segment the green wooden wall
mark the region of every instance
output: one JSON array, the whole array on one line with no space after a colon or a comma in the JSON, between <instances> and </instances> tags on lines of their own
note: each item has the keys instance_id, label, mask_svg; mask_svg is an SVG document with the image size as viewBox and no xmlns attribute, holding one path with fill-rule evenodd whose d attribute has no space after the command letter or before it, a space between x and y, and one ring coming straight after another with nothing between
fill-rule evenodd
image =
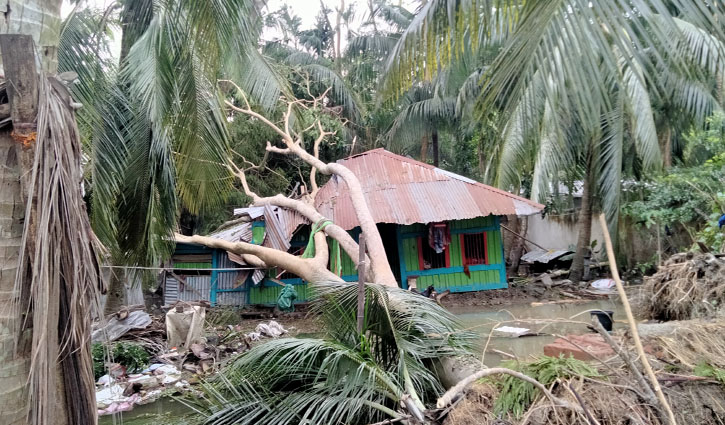
<instances>
[{"instance_id":1,"label":"green wooden wall","mask_svg":"<svg viewBox=\"0 0 725 425\"><path fill-rule=\"evenodd\" d=\"M451 242L448 248L450 257L450 267L445 269L419 270L417 238L421 236L427 237L427 224L416 224L405 226L398 226L397 231L402 287L407 289L407 276L418 275L417 286L420 290L432 284L439 292L449 289L453 292L461 292L503 288L507 287L500 226L498 216L489 216L450 222ZM463 272L460 238L460 234L486 232L487 250L489 264L469 266L470 277ZM249 304L275 304L282 287L265 279L260 286L249 288ZM347 281L357 281L357 274L353 262L345 252L341 250L342 278ZM307 284L300 279L284 279L285 284L293 284L298 294L297 302L308 301L312 295L312 291L308 289ZM292 245L305 245L309 234L303 230L295 235ZM358 232L352 231L352 235L357 240Z\"/></svg>"},{"instance_id":2,"label":"green wooden wall","mask_svg":"<svg viewBox=\"0 0 725 425\"><path fill-rule=\"evenodd\" d=\"M432 285L440 292L449 289L453 292L462 292L504 288L507 287L500 226L498 216L488 216L450 222L451 242L449 248L450 267L437 269L419 270L418 251L418 237L427 238L427 225L417 224L399 227L399 252L401 264L401 273L402 287L407 288L407 276L418 276L416 284L420 290ZM466 233L479 233L486 232L488 264L476 265L469 266L469 276L464 272L461 252L460 235Z\"/></svg>"}]
</instances>

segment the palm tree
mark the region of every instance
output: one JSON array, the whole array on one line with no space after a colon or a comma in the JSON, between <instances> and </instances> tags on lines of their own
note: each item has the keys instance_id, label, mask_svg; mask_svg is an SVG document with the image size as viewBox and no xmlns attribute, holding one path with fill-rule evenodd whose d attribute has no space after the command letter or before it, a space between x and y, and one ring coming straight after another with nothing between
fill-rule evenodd
<instances>
[{"instance_id":1,"label":"palm tree","mask_svg":"<svg viewBox=\"0 0 725 425\"><path fill-rule=\"evenodd\" d=\"M3 92L10 112L0 132L0 140L3 164L3 206L0 219L0 233L3 245L0 296L3 306L0 316L0 422L7 424L94 423L96 419L93 375L88 341L90 308L98 288L97 251L81 195L80 142L68 91L56 77L61 24L60 15L61 2L52 0L30 1L13 4L12 13L7 13L1 44L4 72Z\"/></svg>"},{"instance_id":2,"label":"palm tree","mask_svg":"<svg viewBox=\"0 0 725 425\"><path fill-rule=\"evenodd\" d=\"M533 196L543 196L560 169L579 166L585 183L585 203L579 218L579 241L571 275L574 280L581 277L583 258L588 246L593 200L598 196L611 225L616 224L623 153L625 143L633 143L644 166L655 167L661 164L650 96L681 101L694 116L703 116L713 108L712 91L702 90L721 73L723 32L717 23L722 17L721 7L688 0L647 2L634 7L628 2L562 0L549 2L473 1L431 1L423 7L415 20L402 36L388 62L388 74L384 87L391 96L398 94L414 81L414 75L427 72L436 73L438 66L446 66L470 39L473 49L490 45L494 40L505 39L504 48L481 81L483 93L478 106L479 111L495 109L505 122L504 143L501 149L498 170L498 185L510 189L520 177L522 155L529 143L535 143L538 151L534 174ZM674 81L687 83L682 90L675 88Z\"/></svg>"},{"instance_id":3,"label":"palm tree","mask_svg":"<svg viewBox=\"0 0 725 425\"><path fill-rule=\"evenodd\" d=\"M24 302L14 308L4 308L0 317L0 385L1 423L95 423L96 415L88 338L91 303L98 284L97 266L90 227L79 189L80 140L87 148L84 162L93 187L89 195L94 227L117 261L151 264L169 252L179 203L196 212L204 204L213 206L231 185L226 169L207 165L227 155L226 128L215 80L222 75L253 67L265 69L266 64L255 48L258 31L256 4L253 0L220 0L208 3L131 0L124 2L121 18L123 24L122 61L118 67L100 60L112 8L97 21L78 12L62 25L59 15L61 1L44 0L19 3L8 16L6 31L31 33L42 54L42 70L54 74L59 60L63 71L74 71L79 80L71 85L72 97L84 105L79 117L81 138L75 123L65 89L40 79L40 115L15 122L16 137L24 137L22 122L38 122L38 146L54 143L51 152L61 152L54 159L38 148L37 154L10 139L8 131L1 134L5 164L3 179L7 187L1 223L5 248L0 290L3 301ZM280 88L247 78L248 89L262 105L276 103ZM31 203L21 239L23 196L17 177L23 176L24 189ZM256 75L269 81L270 71ZM43 25L21 21L32 18ZM6 76L13 79L12 70L6 69ZM233 64L222 59L235 57Z\"/></svg>"},{"instance_id":4,"label":"palm tree","mask_svg":"<svg viewBox=\"0 0 725 425\"><path fill-rule=\"evenodd\" d=\"M314 312L320 313L322 335L314 338L282 338L259 345L236 359L217 380L206 388L207 399L196 408L205 415L207 424L248 424L265 423L286 424L309 423L371 423L389 419L399 419L407 414L418 416L442 394L443 389L434 368L439 357L466 353L468 349L468 334L461 331L455 317L432 301L410 292L372 284L366 286L365 320L362 333L357 332L357 285L333 284L320 284L315 288L319 295L312 308Z\"/></svg>"}]
</instances>

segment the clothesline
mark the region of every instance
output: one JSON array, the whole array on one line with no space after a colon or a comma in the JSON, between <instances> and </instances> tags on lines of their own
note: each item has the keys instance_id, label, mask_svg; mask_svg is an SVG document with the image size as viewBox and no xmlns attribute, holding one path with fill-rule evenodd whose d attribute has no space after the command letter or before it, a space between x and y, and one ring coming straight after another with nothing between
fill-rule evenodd
<instances>
[{"instance_id":1,"label":"clothesline","mask_svg":"<svg viewBox=\"0 0 725 425\"><path fill-rule=\"evenodd\" d=\"M234 271L257 270L263 270L263 268L255 267L228 268L186 268L164 267L152 267L130 266L125 266L103 265L102 268L126 269L147 270L156 270L160 271L169 270L208 271Z\"/></svg>"}]
</instances>

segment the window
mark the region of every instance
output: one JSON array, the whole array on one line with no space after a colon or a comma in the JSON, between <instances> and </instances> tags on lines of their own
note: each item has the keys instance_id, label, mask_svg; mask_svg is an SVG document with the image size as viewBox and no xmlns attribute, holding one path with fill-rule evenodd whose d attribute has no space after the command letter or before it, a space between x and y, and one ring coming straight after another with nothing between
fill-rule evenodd
<instances>
[{"instance_id":1,"label":"window","mask_svg":"<svg viewBox=\"0 0 725 425\"><path fill-rule=\"evenodd\" d=\"M444 268L448 267L449 262L448 249L444 249L441 253L437 253L433 248L431 248L426 237L418 237L418 249L419 269L422 270Z\"/></svg>"},{"instance_id":2,"label":"window","mask_svg":"<svg viewBox=\"0 0 725 425\"><path fill-rule=\"evenodd\" d=\"M462 249L464 266L488 264L487 245L487 241L486 232L481 233L461 234L460 238Z\"/></svg>"}]
</instances>

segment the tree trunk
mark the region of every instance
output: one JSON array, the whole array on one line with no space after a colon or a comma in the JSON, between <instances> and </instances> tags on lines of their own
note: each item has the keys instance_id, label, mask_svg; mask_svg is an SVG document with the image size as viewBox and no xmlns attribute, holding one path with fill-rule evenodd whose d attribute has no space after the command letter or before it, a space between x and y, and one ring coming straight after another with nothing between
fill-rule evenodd
<instances>
[{"instance_id":1,"label":"tree trunk","mask_svg":"<svg viewBox=\"0 0 725 425\"><path fill-rule=\"evenodd\" d=\"M669 169L672 164L672 133L671 129L668 124L662 134L662 139L661 143L662 147L663 164L665 169Z\"/></svg>"},{"instance_id":2,"label":"tree trunk","mask_svg":"<svg viewBox=\"0 0 725 425\"><path fill-rule=\"evenodd\" d=\"M9 132L5 131L0 134L0 236L2 240L2 249L0 249L0 306L0 339L0 407L0 423L12 425L26 423L29 410L26 387L30 362L30 333L26 332L17 351L14 346L14 330L20 317L15 316L13 310L7 307L15 297L14 285L23 229L24 205L21 192L19 167L16 149L17 145L11 138Z\"/></svg>"},{"instance_id":3,"label":"tree trunk","mask_svg":"<svg viewBox=\"0 0 725 425\"><path fill-rule=\"evenodd\" d=\"M569 279L575 282L579 282L582 278L584 274L584 261L589 251L591 235L592 215L592 208L593 200L591 192L592 188L592 182L593 176L589 174L585 176L579 216L577 224L578 236L576 250L570 271Z\"/></svg>"},{"instance_id":4,"label":"tree trunk","mask_svg":"<svg viewBox=\"0 0 725 425\"><path fill-rule=\"evenodd\" d=\"M53 316L57 320L60 309L66 314L83 314L85 306L68 305L61 302L71 297L49 289L49 311L31 311L28 317L22 302L30 302L30 288L16 289L16 273L19 261L24 255L22 237L27 232L26 250L32 249L35 230L32 222L24 229L26 204L35 205L34 198L27 200L27 178L31 173L36 144L30 143L26 146L19 142L26 136L39 134L37 127L38 91L26 89L36 84L40 70L50 75L57 72L57 55L61 24L60 11L62 2L58 0L9 0L3 3L3 18L0 22L3 70L7 83L14 137L10 136L10 129L0 132L0 232L0 341L0 424L65 424L70 422L70 416L84 417L83 423L96 424L95 395L86 393L86 388L79 382L89 373L92 381L91 361L86 364L82 359L90 359L90 347L62 346L56 337L38 338L48 343L33 348L34 340L42 330L58 328L55 337L64 334L69 323L53 323ZM49 354L50 365L34 365L30 355L37 356L42 350ZM38 318L46 316L46 329L32 328ZM79 400L69 400L65 389L71 384ZM94 409L84 416L77 411L92 405ZM51 384L45 387L39 383L41 379ZM23 40L21 36L29 36L33 42ZM19 66L29 61L33 66ZM40 69L34 65L39 58ZM25 259L26 266L33 264ZM20 278L26 274L21 269ZM20 301L16 308L9 308ZM79 352L89 355L84 358Z\"/></svg>"},{"instance_id":5,"label":"tree trunk","mask_svg":"<svg viewBox=\"0 0 725 425\"><path fill-rule=\"evenodd\" d=\"M525 246L525 241L520 237L514 236L511 250L509 256L510 263L509 274L513 275L517 273L521 257L522 257ZM522 236L526 237L528 225L528 216L526 216L517 218L518 227L517 225L517 233Z\"/></svg>"},{"instance_id":6,"label":"tree trunk","mask_svg":"<svg viewBox=\"0 0 725 425\"><path fill-rule=\"evenodd\" d=\"M123 306L128 305L127 298L127 289L125 283L125 277L123 269L112 268L110 272L110 276L108 290L106 294L103 312L104 315L108 315L119 311Z\"/></svg>"},{"instance_id":7,"label":"tree trunk","mask_svg":"<svg viewBox=\"0 0 725 425\"><path fill-rule=\"evenodd\" d=\"M344 0L340 0L340 7L337 14L336 23L336 49L337 51L335 60L338 71L342 70L341 69L342 64L341 41L341 27L342 15L344 11L345 5Z\"/></svg>"},{"instance_id":8,"label":"tree trunk","mask_svg":"<svg viewBox=\"0 0 725 425\"><path fill-rule=\"evenodd\" d=\"M433 129L432 133L432 137L433 159L433 165L436 167L440 166L439 165L439 146L438 133L436 129Z\"/></svg>"},{"instance_id":9,"label":"tree trunk","mask_svg":"<svg viewBox=\"0 0 725 425\"><path fill-rule=\"evenodd\" d=\"M427 160L428 151L429 147L429 144L428 133L424 134L421 140L420 157L420 161L425 163Z\"/></svg>"}]
</instances>

